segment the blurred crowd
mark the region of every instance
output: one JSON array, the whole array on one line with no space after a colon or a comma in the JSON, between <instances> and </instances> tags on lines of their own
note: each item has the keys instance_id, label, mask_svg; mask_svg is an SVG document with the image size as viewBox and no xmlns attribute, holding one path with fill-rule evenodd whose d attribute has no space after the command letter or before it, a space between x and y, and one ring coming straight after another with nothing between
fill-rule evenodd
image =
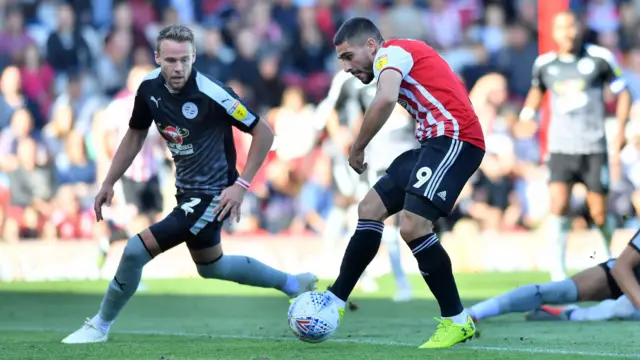
<instances>
[{"instance_id":1,"label":"blurred crowd","mask_svg":"<svg viewBox=\"0 0 640 360\"><path fill-rule=\"evenodd\" d=\"M379 24L386 38L420 38L438 50L467 84L473 104L484 126L488 152L480 171L467 186L453 214L440 225L449 230L466 224L479 231L507 231L536 228L547 212L546 168L540 152L537 124L517 122L517 114L530 85L532 65L537 55L537 0L128 0L61 1L55 0L0 0L0 239L7 240L94 238L136 232L159 218L175 205L171 162L159 136L152 130L139 158L116 188L116 194L106 222L96 224L92 208L93 198L127 126L135 90L142 76L155 67L153 51L158 30L168 24L181 23L190 26L196 34L197 52L196 68L203 74L227 83L271 124L277 136L277 146L258 175L245 202L242 221L227 228L230 233L322 233L332 208L358 201L346 198L337 190L332 156L327 152L328 144L339 142L325 132L325 121L315 107L326 95L333 77L340 69L330 39L345 18L364 15ZM585 20L586 38L613 51L624 66L633 96L640 99L640 1L587 0L571 2ZM634 106L622 168L615 177L611 206L620 226L633 226L640 207L640 137L640 106ZM573 206L574 226L590 226L584 206L585 188L575 187ZM236 131L235 138L241 171L251 137ZM126 193L137 201L125 201Z\"/></svg>"}]
</instances>

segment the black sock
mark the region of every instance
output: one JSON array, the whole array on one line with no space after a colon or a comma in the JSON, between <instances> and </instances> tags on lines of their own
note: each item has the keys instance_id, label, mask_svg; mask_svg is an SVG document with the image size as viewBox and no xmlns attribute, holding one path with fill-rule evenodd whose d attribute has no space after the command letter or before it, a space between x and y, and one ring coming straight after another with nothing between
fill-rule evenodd
<instances>
[{"instance_id":1,"label":"black sock","mask_svg":"<svg viewBox=\"0 0 640 360\"><path fill-rule=\"evenodd\" d=\"M463 312L463 308L452 271L452 267L450 259L446 251L442 246L436 234L432 233L409 242L409 246L418 263L420 271L425 281L439 304L441 311L441 316L446 317L451 317L459 314Z\"/></svg>"},{"instance_id":2,"label":"black sock","mask_svg":"<svg viewBox=\"0 0 640 360\"><path fill-rule=\"evenodd\" d=\"M377 221L359 219L356 230L349 243L346 249L340 269L340 274L334 283L328 290L345 302L348 298L365 269L375 257L379 249L384 228L384 223Z\"/></svg>"}]
</instances>

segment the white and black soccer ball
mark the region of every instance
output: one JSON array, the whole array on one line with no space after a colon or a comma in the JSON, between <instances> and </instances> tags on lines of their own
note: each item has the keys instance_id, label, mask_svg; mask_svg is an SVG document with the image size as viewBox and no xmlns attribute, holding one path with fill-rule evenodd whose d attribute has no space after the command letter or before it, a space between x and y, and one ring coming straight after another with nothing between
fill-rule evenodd
<instances>
[{"instance_id":1,"label":"white and black soccer ball","mask_svg":"<svg viewBox=\"0 0 640 360\"><path fill-rule=\"evenodd\" d=\"M327 340L336 330L340 321L339 311L337 305L328 296L320 292L313 291L303 293L294 299L289 308L288 313L288 323L295 336L302 341L312 343L318 343Z\"/></svg>"}]
</instances>

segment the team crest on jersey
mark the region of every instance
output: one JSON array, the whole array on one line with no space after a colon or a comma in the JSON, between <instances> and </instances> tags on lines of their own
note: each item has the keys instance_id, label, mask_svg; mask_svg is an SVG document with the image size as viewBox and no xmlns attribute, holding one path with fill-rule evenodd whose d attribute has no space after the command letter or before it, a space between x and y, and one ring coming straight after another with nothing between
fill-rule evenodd
<instances>
[{"instance_id":1,"label":"team crest on jersey","mask_svg":"<svg viewBox=\"0 0 640 360\"><path fill-rule=\"evenodd\" d=\"M228 114L232 116L236 120L240 121L244 120L247 116L248 112L245 106L238 100L236 100L231 107L227 110Z\"/></svg>"},{"instance_id":2,"label":"team crest on jersey","mask_svg":"<svg viewBox=\"0 0 640 360\"><path fill-rule=\"evenodd\" d=\"M383 54L382 56L378 58L378 59L375 63L375 68L379 71L383 69L388 63L388 61L387 54Z\"/></svg>"},{"instance_id":3,"label":"team crest on jersey","mask_svg":"<svg viewBox=\"0 0 640 360\"><path fill-rule=\"evenodd\" d=\"M578 61L577 68L580 73L584 75L587 75L591 73L595 70L595 65L594 61L590 58L582 58L582 59Z\"/></svg>"},{"instance_id":4,"label":"team crest on jersey","mask_svg":"<svg viewBox=\"0 0 640 360\"><path fill-rule=\"evenodd\" d=\"M158 128L163 137L169 142L171 143L180 145L183 144L184 138L188 137L190 133L189 130L182 128L178 127L168 126L163 128L161 124L157 124Z\"/></svg>"},{"instance_id":5,"label":"team crest on jersey","mask_svg":"<svg viewBox=\"0 0 640 360\"><path fill-rule=\"evenodd\" d=\"M188 102L182 105L182 112L185 118L190 119L194 119L198 114L198 110L197 106L193 103L192 102Z\"/></svg>"}]
</instances>

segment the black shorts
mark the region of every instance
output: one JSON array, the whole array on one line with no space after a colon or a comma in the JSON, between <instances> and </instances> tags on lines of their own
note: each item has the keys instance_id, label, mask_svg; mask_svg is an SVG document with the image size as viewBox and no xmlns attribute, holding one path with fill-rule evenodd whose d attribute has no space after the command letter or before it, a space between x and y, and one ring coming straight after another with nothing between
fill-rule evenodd
<instances>
[{"instance_id":1,"label":"black shorts","mask_svg":"<svg viewBox=\"0 0 640 360\"><path fill-rule=\"evenodd\" d=\"M163 202L161 189L159 180L157 176L155 176L145 182L137 182L125 177L121 178L125 202L128 204L133 204L141 214L162 212L163 208Z\"/></svg>"},{"instance_id":2,"label":"black shorts","mask_svg":"<svg viewBox=\"0 0 640 360\"><path fill-rule=\"evenodd\" d=\"M611 294L611 299L616 299L623 295L623 293L616 281L611 272L615 264L616 259L611 259L598 265L605 271L606 275L608 284ZM638 281L640 281L640 265L634 269L635 276Z\"/></svg>"},{"instance_id":3,"label":"black shorts","mask_svg":"<svg viewBox=\"0 0 640 360\"><path fill-rule=\"evenodd\" d=\"M606 153L598 154L589 154L579 155L551 153L549 159L548 165L550 173L550 182L557 182L572 185L576 183L583 183L587 188L589 192L600 194L604 194L608 193L609 187L609 171L608 156Z\"/></svg>"},{"instance_id":4,"label":"black shorts","mask_svg":"<svg viewBox=\"0 0 640 360\"><path fill-rule=\"evenodd\" d=\"M390 166L385 175L376 184L374 188L381 198L386 207L389 214L394 214L403 209L421 216L434 222L441 217L447 216L452 210L459 195L469 179L474 174L481 164L485 151L475 146L465 142L442 136L426 140L419 149L409 150L397 157Z\"/></svg>"},{"instance_id":5,"label":"black shorts","mask_svg":"<svg viewBox=\"0 0 640 360\"><path fill-rule=\"evenodd\" d=\"M149 228L162 250L166 251L185 241L190 250L198 250L215 246L219 244L221 240L221 236L222 222L215 219L215 215L213 211L218 202L215 196L199 193L186 192L176 195L177 205L167 217Z\"/></svg>"}]
</instances>

